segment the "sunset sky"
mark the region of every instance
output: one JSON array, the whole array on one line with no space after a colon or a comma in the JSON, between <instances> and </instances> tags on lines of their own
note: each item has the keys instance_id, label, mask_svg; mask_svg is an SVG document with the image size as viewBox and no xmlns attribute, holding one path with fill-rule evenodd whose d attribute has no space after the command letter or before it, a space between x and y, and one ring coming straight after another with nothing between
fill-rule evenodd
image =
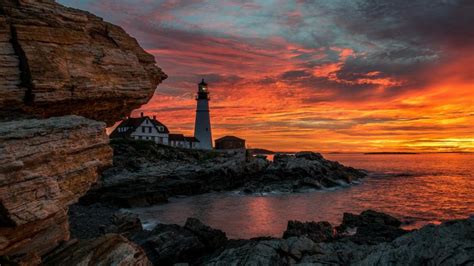
<instances>
[{"instance_id":1,"label":"sunset sky","mask_svg":"<svg viewBox=\"0 0 474 266\"><path fill-rule=\"evenodd\" d=\"M249 146L284 151L301 150L353 152L368 151L474 151L474 1L470 0L273 0L182 0L58 0L63 4L92 12L108 21L121 26L139 42L147 51L155 56L157 63L169 77L157 90L152 100L134 114L144 111L148 115L155 115L173 131L192 135L196 103L194 97L199 80L205 77L211 92L211 115L214 138L229 134L245 138Z\"/></svg>"}]
</instances>

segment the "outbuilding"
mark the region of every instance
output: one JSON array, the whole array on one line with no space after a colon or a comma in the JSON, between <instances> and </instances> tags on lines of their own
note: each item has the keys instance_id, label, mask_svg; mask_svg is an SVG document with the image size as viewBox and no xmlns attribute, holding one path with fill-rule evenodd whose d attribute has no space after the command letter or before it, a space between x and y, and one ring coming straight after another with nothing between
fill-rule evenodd
<instances>
[{"instance_id":1,"label":"outbuilding","mask_svg":"<svg viewBox=\"0 0 474 266\"><path fill-rule=\"evenodd\" d=\"M215 140L215 148L218 149L245 149L245 140L237 137L235 136L226 136Z\"/></svg>"}]
</instances>

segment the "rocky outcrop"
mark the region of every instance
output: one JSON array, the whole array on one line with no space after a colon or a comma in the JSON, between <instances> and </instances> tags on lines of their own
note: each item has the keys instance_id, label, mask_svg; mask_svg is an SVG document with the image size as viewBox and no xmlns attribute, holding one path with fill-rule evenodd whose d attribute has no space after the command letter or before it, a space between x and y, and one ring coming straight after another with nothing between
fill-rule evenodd
<instances>
[{"instance_id":1,"label":"rocky outcrop","mask_svg":"<svg viewBox=\"0 0 474 266\"><path fill-rule=\"evenodd\" d=\"M131 265L144 266L151 265L144 251L137 245L131 242L122 236L114 234L108 234L96 239L87 240L73 241L66 243L64 247L60 247L54 252L46 256L43 260L43 265L111 265L126 266Z\"/></svg>"},{"instance_id":2,"label":"rocky outcrop","mask_svg":"<svg viewBox=\"0 0 474 266\"><path fill-rule=\"evenodd\" d=\"M118 26L105 22L100 18L84 11L65 7L50 0L35 1L25 0L2 0L0 8L0 56L2 63L0 67L0 120L18 119L20 117L47 117L74 114L106 122L111 125L148 101L152 96L156 87L166 76L155 64L154 57L143 50L134 39Z\"/></svg>"},{"instance_id":3,"label":"rocky outcrop","mask_svg":"<svg viewBox=\"0 0 474 266\"><path fill-rule=\"evenodd\" d=\"M326 238L324 242L314 241L306 236L319 235L322 227L314 225L319 224L327 227L325 222L310 224L295 222L289 225L287 232L299 227L301 234L297 233L285 238L257 238L246 240L226 240L220 231L212 229L195 220L193 228L205 228L203 233L196 233L195 229L189 230L189 219L185 226L171 225L158 225L152 232L143 232L135 235L135 240L139 242L147 252L151 261L155 265L171 265L175 263L189 263L195 265L352 265L471 265L474 261L474 219L459 220L446 222L438 226L429 225L412 232L406 232L393 240L388 241L381 239L370 244L354 242L349 236L335 232L332 238ZM401 222L391 216L371 211L367 211L359 215L354 215L360 221L365 221L358 226L367 226L375 224L393 226ZM216 245L205 244L199 236L205 235L212 239L220 239L212 243ZM316 231L310 232L313 227Z\"/></svg>"},{"instance_id":4,"label":"rocky outcrop","mask_svg":"<svg viewBox=\"0 0 474 266\"><path fill-rule=\"evenodd\" d=\"M171 265L180 262L192 262L194 263L202 257L225 245L227 241L226 234L219 230L211 228L203 224L199 220L189 217L184 226L159 224L150 232L145 231L135 235L132 239L141 245L146 251L151 261L156 265Z\"/></svg>"},{"instance_id":5,"label":"rocky outcrop","mask_svg":"<svg viewBox=\"0 0 474 266\"><path fill-rule=\"evenodd\" d=\"M81 199L84 204L96 202L109 202L123 207L142 206L166 202L168 197L178 195L191 195L215 191L240 190L245 193L282 192L297 192L309 189L318 189L335 186L347 185L367 175L363 172L325 159L319 154L310 152L304 152L293 155L277 155L274 162L252 156L244 151L235 151L227 152L188 150L159 145L145 141L112 140L111 144L114 150L114 166L103 173L101 180L88 194L85 198Z\"/></svg>"},{"instance_id":6,"label":"rocky outcrop","mask_svg":"<svg viewBox=\"0 0 474 266\"><path fill-rule=\"evenodd\" d=\"M228 153L224 153L213 151L205 151L178 149L167 146L157 145L152 142L140 141L114 141L110 142L114 150L114 166L104 171L100 182L80 201L84 203L101 202L109 202L123 207L144 206L165 202L169 196L178 195L190 195L214 191L219 191L235 189L241 186L248 180L260 174L268 165L268 161L257 159L248 158L245 153L240 151Z\"/></svg>"},{"instance_id":7,"label":"rocky outcrop","mask_svg":"<svg viewBox=\"0 0 474 266\"><path fill-rule=\"evenodd\" d=\"M16 254L33 252L41 254L55 247L57 243L69 238L67 211L68 206L77 201L79 197L83 196L93 183L97 180L99 170L111 165L112 150L108 145L108 138L105 132L105 124L77 116L66 116L41 120L33 119L0 123L0 254Z\"/></svg>"},{"instance_id":8,"label":"rocky outcrop","mask_svg":"<svg viewBox=\"0 0 474 266\"><path fill-rule=\"evenodd\" d=\"M0 255L23 258L22 262L33 265L47 252L53 249L61 242L69 239L68 206L77 201L97 179L102 169L111 165L112 153L105 130L106 124L110 125L148 101L154 93L156 87L166 76L155 64L153 56L145 52L136 41L121 29L87 12L65 7L52 0L2 0L0 4L0 234ZM115 238L94 242L91 248L78 245L82 263L89 263L96 260L88 256L100 256L97 262L106 264L110 261L118 265L141 264L141 259L133 256L132 248L111 245ZM114 225L106 231L140 229L132 217L117 217ZM113 258L123 252L131 254L132 259ZM97 122L73 114L106 122ZM102 254L90 253L94 250L100 250ZM57 260L68 264L69 260Z\"/></svg>"},{"instance_id":9,"label":"rocky outcrop","mask_svg":"<svg viewBox=\"0 0 474 266\"><path fill-rule=\"evenodd\" d=\"M319 222L308 222L304 223L299 221L288 221L287 230L283 233L283 238L288 238L296 236L304 236L310 239L314 242L324 242L332 240L335 236L334 233L334 229L330 223L325 221Z\"/></svg>"},{"instance_id":10,"label":"rocky outcrop","mask_svg":"<svg viewBox=\"0 0 474 266\"><path fill-rule=\"evenodd\" d=\"M309 189L318 189L331 187L348 185L366 176L366 172L349 167L344 166L337 162L326 160L321 154L312 152L298 152L293 155L283 154L276 154L271 164L264 171L259 178L250 180L244 186L243 191L250 193L265 193L277 191L284 192L300 192Z\"/></svg>"}]
</instances>

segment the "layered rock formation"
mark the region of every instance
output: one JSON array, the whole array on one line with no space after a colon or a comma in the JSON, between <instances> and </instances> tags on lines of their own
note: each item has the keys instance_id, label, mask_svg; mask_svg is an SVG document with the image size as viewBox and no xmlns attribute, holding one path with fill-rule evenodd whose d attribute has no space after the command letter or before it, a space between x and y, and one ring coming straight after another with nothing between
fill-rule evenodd
<instances>
[{"instance_id":1,"label":"layered rock formation","mask_svg":"<svg viewBox=\"0 0 474 266\"><path fill-rule=\"evenodd\" d=\"M119 235L115 234L109 234L95 239L75 241L57 250L43 259L43 265L105 265L110 265L127 266L131 265L140 266L147 266L151 264L142 248Z\"/></svg>"},{"instance_id":2,"label":"layered rock formation","mask_svg":"<svg viewBox=\"0 0 474 266\"><path fill-rule=\"evenodd\" d=\"M68 239L69 235L67 216L67 207L78 200L89 189L91 184L96 182L98 175L98 170L111 165L112 150L108 144L108 137L105 133L105 123L99 122L76 116L66 116L41 120L34 119L6 122L0 123L0 219L1 224L0 233L0 254L16 254L34 252L41 254L55 247L58 242Z\"/></svg>"},{"instance_id":3,"label":"layered rock formation","mask_svg":"<svg viewBox=\"0 0 474 266\"><path fill-rule=\"evenodd\" d=\"M143 50L134 39L119 27L106 22L90 13L62 6L51 0L34 1L24 0L2 0L0 8L0 56L2 63L0 67L0 119L16 119L21 116L45 117L75 114L102 121L110 125L119 120L149 100L153 94L156 87L166 76L155 64L154 57Z\"/></svg>"},{"instance_id":4,"label":"layered rock formation","mask_svg":"<svg viewBox=\"0 0 474 266\"><path fill-rule=\"evenodd\" d=\"M1 0L0 6L0 255L6 255L14 257L22 256L31 264L60 243L69 239L68 206L78 200L96 180L102 169L111 165L112 153L105 130L106 124L110 125L148 101L158 85L166 76L155 64L153 56L145 52L134 39L119 27L106 22L87 12L65 7L52 0ZM90 248L75 245L85 257L81 262L90 263L87 252L97 249L103 251L102 258L112 257L126 249L130 256L114 258L113 263L119 265L141 263L128 243L104 249L116 238L110 240L93 242Z\"/></svg>"}]
</instances>

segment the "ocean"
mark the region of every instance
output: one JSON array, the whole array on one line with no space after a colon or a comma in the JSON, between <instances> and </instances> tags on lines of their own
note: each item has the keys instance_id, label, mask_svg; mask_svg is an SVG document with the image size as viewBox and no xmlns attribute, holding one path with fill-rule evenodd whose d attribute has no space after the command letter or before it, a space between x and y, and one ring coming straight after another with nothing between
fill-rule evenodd
<instances>
[{"instance_id":1,"label":"ocean","mask_svg":"<svg viewBox=\"0 0 474 266\"><path fill-rule=\"evenodd\" d=\"M281 237L289 220L310 221L328 221L334 225L341 223L343 212L358 213L369 208L390 214L404 221L404 227L408 229L418 228L429 223L438 224L444 220L470 217L474 212L474 154L464 153L432 153L430 154L401 154L397 155L363 154L325 154L325 158L338 161L345 165L368 170L370 175L358 184L346 187L289 194L271 193L264 195L247 195L236 192L210 193L196 196L171 198L169 203L143 208L136 208L127 210L138 214L145 227L150 229L158 223L167 223L184 224L187 217L196 217L209 226L223 230L231 238L248 238L262 236Z\"/></svg>"}]
</instances>

